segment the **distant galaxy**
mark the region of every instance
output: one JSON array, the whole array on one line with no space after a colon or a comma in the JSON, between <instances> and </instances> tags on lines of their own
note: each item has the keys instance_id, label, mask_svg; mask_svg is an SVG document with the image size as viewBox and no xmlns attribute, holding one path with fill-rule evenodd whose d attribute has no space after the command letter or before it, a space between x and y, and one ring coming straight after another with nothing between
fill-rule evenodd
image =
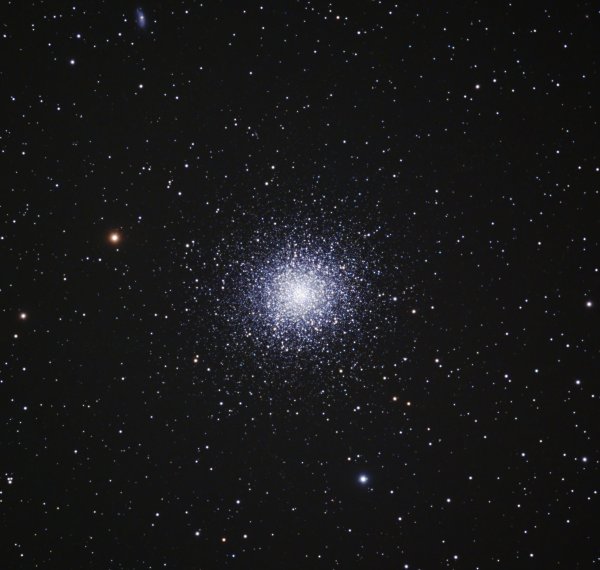
<instances>
[{"instance_id":1,"label":"distant galaxy","mask_svg":"<svg viewBox=\"0 0 600 570\"><path fill-rule=\"evenodd\" d=\"M142 8L137 8L135 14L135 19L137 24L139 28L144 29L146 28L147 24L146 16Z\"/></svg>"}]
</instances>

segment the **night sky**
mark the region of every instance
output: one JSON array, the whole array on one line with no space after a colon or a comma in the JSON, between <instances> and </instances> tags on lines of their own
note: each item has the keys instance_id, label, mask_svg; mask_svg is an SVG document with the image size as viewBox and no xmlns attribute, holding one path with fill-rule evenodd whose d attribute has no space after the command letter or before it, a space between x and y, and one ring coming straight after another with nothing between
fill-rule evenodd
<instances>
[{"instance_id":1,"label":"night sky","mask_svg":"<svg viewBox=\"0 0 600 570\"><path fill-rule=\"evenodd\" d=\"M0 12L1 316L0 401L0 566L4 569L423 569L599 568L599 474L600 144L600 8L595 1L519 2L310 1L220 2L6 1Z\"/></svg>"}]
</instances>

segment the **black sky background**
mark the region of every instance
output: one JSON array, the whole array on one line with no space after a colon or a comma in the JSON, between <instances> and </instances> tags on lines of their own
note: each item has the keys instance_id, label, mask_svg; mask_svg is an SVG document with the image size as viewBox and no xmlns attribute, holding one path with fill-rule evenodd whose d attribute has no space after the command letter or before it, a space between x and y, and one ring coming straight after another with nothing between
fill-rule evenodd
<instances>
[{"instance_id":1,"label":"black sky background","mask_svg":"<svg viewBox=\"0 0 600 570\"><path fill-rule=\"evenodd\" d=\"M599 561L597 532L598 432L597 421L599 264L598 229L598 6L592 2L520 3L216 2L93 2L5 2L1 12L0 99L2 107L0 220L2 352L0 376L2 568L30 568L593 568ZM206 298L191 289L182 251L192 240L199 245L197 274L209 288L219 280L219 245L277 216L300 220L318 212L368 231L380 226L387 237L375 244L385 270L374 285L386 295L400 293L396 313L376 309L369 321L383 324L356 357L359 366L342 379L327 361L302 384L302 363L273 366L263 377L251 354L232 353ZM147 26L136 25L137 8L145 13ZM122 236L118 246L108 241L112 230Z\"/></svg>"}]
</instances>

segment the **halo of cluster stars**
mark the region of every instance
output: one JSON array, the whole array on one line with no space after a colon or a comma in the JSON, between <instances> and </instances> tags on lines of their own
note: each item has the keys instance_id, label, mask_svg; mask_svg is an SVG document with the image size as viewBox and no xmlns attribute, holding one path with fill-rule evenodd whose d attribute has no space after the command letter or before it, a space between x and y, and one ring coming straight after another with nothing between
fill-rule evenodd
<instances>
[{"instance_id":1,"label":"halo of cluster stars","mask_svg":"<svg viewBox=\"0 0 600 570\"><path fill-rule=\"evenodd\" d=\"M323 372L328 369L339 369L340 363L351 369L377 344L379 326L390 329L396 320L398 288L391 288L381 279L382 267L373 243L380 238L381 231L367 231L348 219L332 221L325 216L317 218L298 214L290 221L282 222L276 218L262 218L250 233L238 232L222 240L213 255L217 262L210 279L204 278L199 288L198 272L206 273L193 247L186 248L186 267L191 278L192 292L186 311L193 323L199 294L207 298L212 314L210 337L223 341L231 362L250 362L265 373L285 370L289 379L290 369L304 370L305 365Z\"/></svg>"}]
</instances>

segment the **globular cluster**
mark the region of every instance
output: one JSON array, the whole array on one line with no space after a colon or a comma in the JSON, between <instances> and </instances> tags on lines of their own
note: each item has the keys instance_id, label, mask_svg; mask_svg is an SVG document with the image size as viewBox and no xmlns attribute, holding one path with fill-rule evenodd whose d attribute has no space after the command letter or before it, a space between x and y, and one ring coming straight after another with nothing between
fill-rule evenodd
<instances>
[{"instance_id":1,"label":"globular cluster","mask_svg":"<svg viewBox=\"0 0 600 570\"><path fill-rule=\"evenodd\" d=\"M370 230L367 224L353 221L350 214L332 219L324 214L315 218L300 211L291 218L283 216L262 217L254 224L237 224L235 219L230 221L230 227L245 227L221 239L212 253L213 264L201 263L203 249L192 244L185 251L188 298L186 306L189 324L194 322L207 303L211 326L191 326L197 336L191 340L202 344L207 333L214 343L223 345L227 366L235 368L242 362L251 368L260 369L269 380L276 380L283 370L289 379L291 371L318 370L322 372L344 365L351 369L365 362L382 336L380 330L392 330L397 320L399 280L391 264L384 265L376 247L387 240L380 226Z\"/></svg>"}]
</instances>

